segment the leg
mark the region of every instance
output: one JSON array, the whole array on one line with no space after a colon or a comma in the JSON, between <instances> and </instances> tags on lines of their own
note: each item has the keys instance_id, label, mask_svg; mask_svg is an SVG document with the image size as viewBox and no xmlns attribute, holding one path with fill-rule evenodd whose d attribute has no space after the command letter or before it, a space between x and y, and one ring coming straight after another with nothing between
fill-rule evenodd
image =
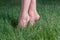
<instances>
[{"instance_id":1,"label":"leg","mask_svg":"<svg viewBox=\"0 0 60 40\"><path fill-rule=\"evenodd\" d=\"M34 23L36 19L37 21L40 17L36 9L36 0L31 0L31 4L30 5L29 10L30 22L33 26Z\"/></svg>"},{"instance_id":2,"label":"leg","mask_svg":"<svg viewBox=\"0 0 60 40\"><path fill-rule=\"evenodd\" d=\"M22 5L20 17L19 16L18 26L24 26L24 28L27 24L29 20L28 11L30 3L31 0L22 0Z\"/></svg>"}]
</instances>

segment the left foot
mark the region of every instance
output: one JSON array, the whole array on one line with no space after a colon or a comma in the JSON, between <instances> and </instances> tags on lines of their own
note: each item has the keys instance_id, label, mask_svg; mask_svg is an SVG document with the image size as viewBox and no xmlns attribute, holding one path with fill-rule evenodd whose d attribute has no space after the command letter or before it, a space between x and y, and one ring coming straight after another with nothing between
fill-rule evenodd
<instances>
[{"instance_id":1,"label":"left foot","mask_svg":"<svg viewBox=\"0 0 60 40\"><path fill-rule=\"evenodd\" d=\"M29 21L29 17L28 13L25 14L23 13L22 12L19 20L18 26L20 27L24 26L22 27L26 27Z\"/></svg>"}]
</instances>

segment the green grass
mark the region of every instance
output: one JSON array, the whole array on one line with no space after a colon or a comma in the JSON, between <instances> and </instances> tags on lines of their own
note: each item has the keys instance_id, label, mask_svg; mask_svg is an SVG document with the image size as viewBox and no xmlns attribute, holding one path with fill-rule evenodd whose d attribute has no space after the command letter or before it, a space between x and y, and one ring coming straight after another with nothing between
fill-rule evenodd
<instances>
[{"instance_id":1,"label":"green grass","mask_svg":"<svg viewBox=\"0 0 60 40\"><path fill-rule=\"evenodd\" d=\"M37 0L37 10L40 16L41 16L40 20L35 23L34 26L30 26L29 24L26 28L18 28L17 30L16 26L17 27L19 12L20 14L21 5L21 1L19 0L0 0L0 40L60 40L60 2L59 4L60 1L58 0Z\"/></svg>"}]
</instances>

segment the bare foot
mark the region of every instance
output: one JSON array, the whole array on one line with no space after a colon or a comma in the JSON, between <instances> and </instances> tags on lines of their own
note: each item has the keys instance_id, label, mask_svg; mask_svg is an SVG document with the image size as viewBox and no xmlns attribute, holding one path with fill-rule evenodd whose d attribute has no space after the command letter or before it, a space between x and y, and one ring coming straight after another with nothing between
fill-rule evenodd
<instances>
[{"instance_id":1,"label":"bare foot","mask_svg":"<svg viewBox=\"0 0 60 40\"><path fill-rule=\"evenodd\" d=\"M34 14L35 20L39 20L40 17L37 11L34 11Z\"/></svg>"},{"instance_id":2,"label":"bare foot","mask_svg":"<svg viewBox=\"0 0 60 40\"><path fill-rule=\"evenodd\" d=\"M29 11L29 16L30 20L29 21L32 26L35 22L35 18L33 13L35 13L33 11Z\"/></svg>"},{"instance_id":3,"label":"bare foot","mask_svg":"<svg viewBox=\"0 0 60 40\"><path fill-rule=\"evenodd\" d=\"M21 27L26 27L29 21L29 17L28 13L22 13L20 18L19 21L18 26Z\"/></svg>"},{"instance_id":4,"label":"bare foot","mask_svg":"<svg viewBox=\"0 0 60 40\"><path fill-rule=\"evenodd\" d=\"M29 13L30 21L29 21L31 25L33 25L37 19L38 21L40 17L37 11L29 10Z\"/></svg>"}]
</instances>

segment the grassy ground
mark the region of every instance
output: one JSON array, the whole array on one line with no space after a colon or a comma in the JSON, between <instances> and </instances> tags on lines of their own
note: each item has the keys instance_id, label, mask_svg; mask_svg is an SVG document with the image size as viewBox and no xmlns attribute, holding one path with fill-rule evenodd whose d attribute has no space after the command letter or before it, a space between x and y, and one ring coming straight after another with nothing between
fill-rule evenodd
<instances>
[{"instance_id":1,"label":"grassy ground","mask_svg":"<svg viewBox=\"0 0 60 40\"><path fill-rule=\"evenodd\" d=\"M60 40L60 2L59 4L60 1L58 0L37 0L37 10L41 17L39 21L36 22L34 26L27 25L29 26L28 27L24 29L20 29L22 28L18 29L20 28L16 29L18 21L18 16L20 12L21 5L21 1L17 0L0 0L0 40Z\"/></svg>"}]
</instances>

